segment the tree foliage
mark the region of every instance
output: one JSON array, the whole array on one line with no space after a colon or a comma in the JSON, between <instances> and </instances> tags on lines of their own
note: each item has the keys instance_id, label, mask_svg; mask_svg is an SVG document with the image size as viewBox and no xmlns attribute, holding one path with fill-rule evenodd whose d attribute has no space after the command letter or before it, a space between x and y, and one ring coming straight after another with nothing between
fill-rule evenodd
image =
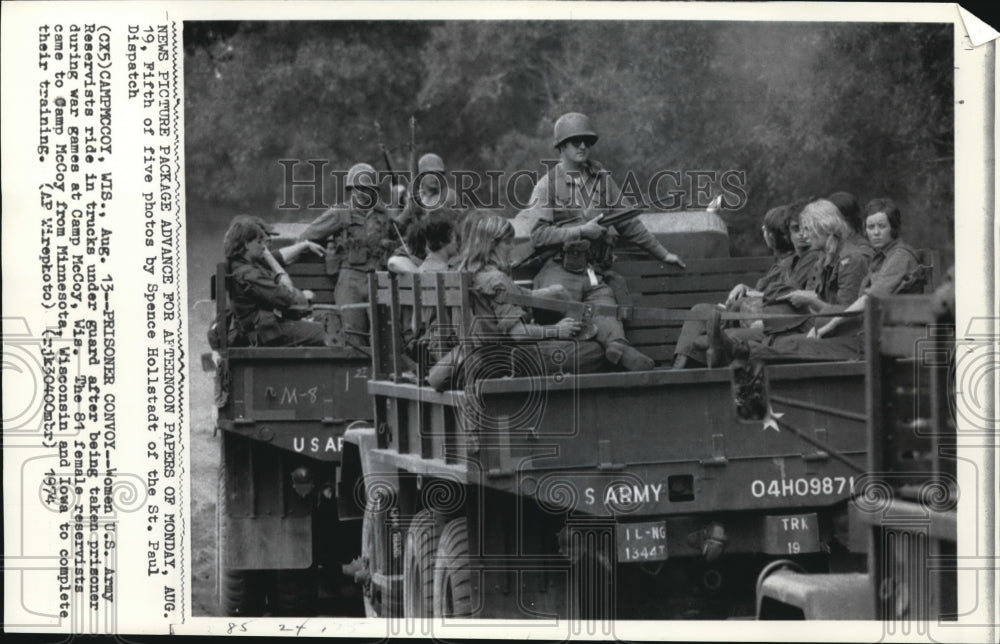
<instances>
[{"instance_id":1,"label":"tree foliage","mask_svg":"<svg viewBox=\"0 0 1000 644\"><path fill-rule=\"evenodd\" d=\"M186 159L189 203L270 213L283 198L283 175L277 159L328 159L330 168L344 169L361 160L380 166L373 121L381 122L395 165L406 166L409 116L418 118L418 151L438 151L453 169L488 171L544 170L538 160L555 158L550 134L554 119L566 111L587 112L602 135L594 154L619 178L632 171L644 188L658 170L745 171L747 199L725 215L736 253L760 252L759 221L765 209L796 198L847 190L861 200L891 195L902 207L907 237L917 246L950 247L953 238L954 132L951 25L875 23L778 23L611 21L545 22L445 22L352 22L186 23ZM524 198L531 185L522 181L519 195Z\"/></svg>"}]
</instances>

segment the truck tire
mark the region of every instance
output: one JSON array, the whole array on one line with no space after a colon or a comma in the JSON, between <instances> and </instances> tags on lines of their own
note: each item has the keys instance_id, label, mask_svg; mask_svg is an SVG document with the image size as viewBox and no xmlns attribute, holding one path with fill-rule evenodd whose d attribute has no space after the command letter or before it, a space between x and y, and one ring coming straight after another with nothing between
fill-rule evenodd
<instances>
[{"instance_id":1,"label":"truck tire","mask_svg":"<svg viewBox=\"0 0 1000 644\"><path fill-rule=\"evenodd\" d=\"M440 535L433 513L424 508L414 517L407 533L404 555L403 580L403 593L404 617L429 618L433 616L434 580L434 561L438 546Z\"/></svg>"},{"instance_id":2,"label":"truck tire","mask_svg":"<svg viewBox=\"0 0 1000 644\"><path fill-rule=\"evenodd\" d=\"M473 594L472 573L469 558L468 531L465 517L460 517L449 522L441 533L437 553L437 563L434 570L434 587L433 616L438 617L471 617L473 610Z\"/></svg>"},{"instance_id":3,"label":"truck tire","mask_svg":"<svg viewBox=\"0 0 1000 644\"><path fill-rule=\"evenodd\" d=\"M293 616L300 617L314 616L317 593L316 579L311 569L304 570L280 570L276 572L273 592L271 596L274 616Z\"/></svg>"},{"instance_id":4,"label":"truck tire","mask_svg":"<svg viewBox=\"0 0 1000 644\"><path fill-rule=\"evenodd\" d=\"M261 571L229 569L225 565L229 543L226 516L226 485L225 434L223 433L220 443L221 454L217 488L216 526L217 552L217 568L220 612L224 616L263 616L265 606L266 584Z\"/></svg>"},{"instance_id":5,"label":"truck tire","mask_svg":"<svg viewBox=\"0 0 1000 644\"><path fill-rule=\"evenodd\" d=\"M373 510L370 505L365 511L362 524L362 541L361 550L363 597L366 617L397 617L401 609L401 583L402 556L393 561L392 546L386 540L388 533L386 528L387 512L383 510ZM376 574L382 584L376 583Z\"/></svg>"},{"instance_id":6,"label":"truck tire","mask_svg":"<svg viewBox=\"0 0 1000 644\"><path fill-rule=\"evenodd\" d=\"M374 595L375 589L371 578L376 547L375 542L375 522L374 513L366 509L363 516L362 530L361 558L363 569L363 597L365 617L379 617L380 600Z\"/></svg>"},{"instance_id":7,"label":"truck tire","mask_svg":"<svg viewBox=\"0 0 1000 644\"><path fill-rule=\"evenodd\" d=\"M257 571L242 571L223 569L220 578L220 610L223 616L239 617L244 616L262 616L264 612L264 597L263 584Z\"/></svg>"}]
</instances>

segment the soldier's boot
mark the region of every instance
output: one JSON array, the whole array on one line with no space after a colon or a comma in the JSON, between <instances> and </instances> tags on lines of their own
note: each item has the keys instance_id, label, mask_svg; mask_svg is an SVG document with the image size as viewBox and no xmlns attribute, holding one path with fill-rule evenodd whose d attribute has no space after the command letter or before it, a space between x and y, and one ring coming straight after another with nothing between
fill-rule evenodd
<instances>
[{"instance_id":1,"label":"soldier's boot","mask_svg":"<svg viewBox=\"0 0 1000 644\"><path fill-rule=\"evenodd\" d=\"M622 367L629 371L639 371L652 370L655 366L655 362L650 358L625 341L620 340L616 340L609 343L605 350L605 356L609 362Z\"/></svg>"},{"instance_id":2,"label":"soldier's boot","mask_svg":"<svg viewBox=\"0 0 1000 644\"><path fill-rule=\"evenodd\" d=\"M734 338L725 333L721 318L721 312L716 308L711 314L708 324L708 347L706 351L706 357L709 367L718 367L727 366L734 362L743 362L749 358L749 346L746 342Z\"/></svg>"}]
</instances>

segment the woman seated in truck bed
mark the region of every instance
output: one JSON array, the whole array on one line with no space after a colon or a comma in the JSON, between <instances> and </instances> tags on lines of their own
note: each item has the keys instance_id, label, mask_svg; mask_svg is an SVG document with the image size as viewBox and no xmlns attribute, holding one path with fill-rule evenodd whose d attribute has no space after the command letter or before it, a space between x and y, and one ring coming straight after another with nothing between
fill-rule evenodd
<instances>
[{"instance_id":1,"label":"woman seated in truck bed","mask_svg":"<svg viewBox=\"0 0 1000 644\"><path fill-rule=\"evenodd\" d=\"M572 339L581 331L581 323L566 316L554 325L539 325L531 322L527 311L519 305L502 300L501 293L528 294L509 275L515 232L509 220L496 216L489 216L477 219L470 232L458 270L473 273L473 283L470 297L473 319L470 335L471 342L459 347L436 365L427 376L430 384L440 390L451 384L456 367L460 367L467 377L487 377L522 376L546 373L595 371L604 364L604 351L596 341ZM529 341L537 351L521 351L516 359L512 359L511 345L515 341ZM529 292L535 296L565 298L559 286Z\"/></svg>"},{"instance_id":2,"label":"woman seated in truck bed","mask_svg":"<svg viewBox=\"0 0 1000 644\"><path fill-rule=\"evenodd\" d=\"M880 198L871 200L865 207L865 222L866 232L875 254L853 297L847 304L840 301L824 304L815 310L820 313L861 313L870 296L883 297L895 294L922 292L926 278L925 268L920 265L916 252L899 238L902 214L892 199ZM834 317L825 322L820 318L808 332L780 337L772 345L734 340L714 328L710 340L724 358L748 358L772 362L795 361L843 360L860 359L863 351L861 338L862 328L860 315Z\"/></svg>"},{"instance_id":3,"label":"woman seated in truck bed","mask_svg":"<svg viewBox=\"0 0 1000 644\"><path fill-rule=\"evenodd\" d=\"M724 305L697 304L690 310L708 315L715 309L745 312L772 312L791 313L796 311L789 305L776 300L793 291L804 288L822 252L811 248L810 242L800 231L799 216L806 203L800 202L773 208L764 215L762 233L766 244L775 255L775 262L765 275L752 286L740 283L732 289ZM673 368L680 369L707 365L707 318L703 320L689 320L684 323L675 350ZM738 326L725 329L725 333L746 340L762 341L768 336L787 332L796 323L785 320L780 321L744 321Z\"/></svg>"},{"instance_id":4,"label":"woman seated in truck bed","mask_svg":"<svg viewBox=\"0 0 1000 644\"><path fill-rule=\"evenodd\" d=\"M320 323L299 319L307 313L313 294L309 291L296 289L280 262L267 249L267 232L257 217L236 216L225 234L224 248L228 266L230 305L234 326L251 346L322 346L326 344L324 329Z\"/></svg>"},{"instance_id":5,"label":"woman seated in truck bed","mask_svg":"<svg viewBox=\"0 0 1000 644\"><path fill-rule=\"evenodd\" d=\"M921 293L926 281L925 272L914 249L899 237L901 225L901 213L897 205L889 198L876 198L865 206L865 228L868 239L875 252L866 277L862 283L858 298L844 309L845 313L863 311L869 296L884 297L895 294ZM809 336L819 338L846 334L852 329L860 329L860 316L851 318L838 316L830 319L825 325L815 327ZM837 311L837 307L828 307L829 312Z\"/></svg>"}]
</instances>

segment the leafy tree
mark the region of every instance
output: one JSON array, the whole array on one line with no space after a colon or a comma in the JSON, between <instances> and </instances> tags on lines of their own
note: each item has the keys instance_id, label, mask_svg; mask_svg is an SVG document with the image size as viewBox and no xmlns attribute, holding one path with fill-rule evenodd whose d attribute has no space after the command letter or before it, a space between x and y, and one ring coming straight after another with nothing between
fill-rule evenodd
<instances>
[{"instance_id":1,"label":"leafy tree","mask_svg":"<svg viewBox=\"0 0 1000 644\"><path fill-rule=\"evenodd\" d=\"M612 21L453 21L439 22L215 23L186 29L187 177L191 202L207 202L221 208L270 210L282 200L281 158L328 159L330 168L344 169L361 160L379 165L372 121L381 121L396 166L406 166L409 116L417 116L417 152L437 151L452 170L544 172L539 160L555 158L550 132L555 118L569 110L589 114L602 135L594 154L620 179L633 172L644 189L657 171L738 170L746 174L746 201L725 213L734 254L765 252L758 232L761 215L770 207L804 196L823 196L842 189L854 193L862 203L876 196L892 196L903 208L907 236L916 246L939 246L953 238L953 134L952 37L950 25L873 23L777 23ZM510 216L531 189L524 179L512 196L502 189L494 196ZM497 188L485 184L478 193L486 200Z\"/></svg>"}]
</instances>

